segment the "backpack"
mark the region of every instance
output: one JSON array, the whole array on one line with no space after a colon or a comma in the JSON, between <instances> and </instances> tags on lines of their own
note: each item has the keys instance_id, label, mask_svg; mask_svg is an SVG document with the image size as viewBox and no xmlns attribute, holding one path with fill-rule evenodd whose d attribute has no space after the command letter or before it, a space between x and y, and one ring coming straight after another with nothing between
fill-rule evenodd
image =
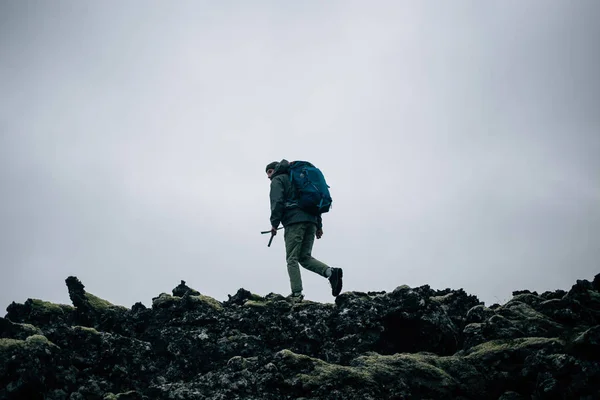
<instances>
[{"instance_id":1,"label":"backpack","mask_svg":"<svg viewBox=\"0 0 600 400\"><path fill-rule=\"evenodd\" d=\"M313 215L318 215L329 211L332 204L332 199L330 195L329 188L321 171L311 163L304 161L294 161L290 163L289 170L290 180L296 192L296 198L292 201L300 208Z\"/></svg>"}]
</instances>

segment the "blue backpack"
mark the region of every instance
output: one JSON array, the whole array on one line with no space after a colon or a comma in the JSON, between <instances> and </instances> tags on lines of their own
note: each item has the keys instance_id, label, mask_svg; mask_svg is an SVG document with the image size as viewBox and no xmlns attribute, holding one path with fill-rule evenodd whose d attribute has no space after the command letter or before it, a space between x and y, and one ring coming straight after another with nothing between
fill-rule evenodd
<instances>
[{"instance_id":1,"label":"blue backpack","mask_svg":"<svg viewBox=\"0 0 600 400\"><path fill-rule=\"evenodd\" d=\"M329 188L321 171L312 164L305 161L294 161L290 163L289 170L290 180L296 191L296 197L293 203L297 203L298 207L313 215L318 215L329 211L332 204L332 199L330 195Z\"/></svg>"}]
</instances>

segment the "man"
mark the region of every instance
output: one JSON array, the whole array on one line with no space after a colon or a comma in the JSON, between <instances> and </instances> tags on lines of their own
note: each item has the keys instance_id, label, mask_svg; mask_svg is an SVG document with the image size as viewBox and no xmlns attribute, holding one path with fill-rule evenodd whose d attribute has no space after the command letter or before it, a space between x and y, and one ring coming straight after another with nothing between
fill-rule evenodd
<instances>
[{"instance_id":1,"label":"man","mask_svg":"<svg viewBox=\"0 0 600 400\"><path fill-rule=\"evenodd\" d=\"M294 202L296 192L289 178L289 163L286 159L281 161L269 163L266 167L267 176L271 180L270 191L271 215L271 234L276 235L280 222L283 226L286 251L286 258L292 293L290 297L294 301L301 301L304 297L302 293L303 289L299 264L303 267L328 279L331 285L333 297L341 293L343 272L341 268L332 268L311 256L315 236L319 240L323 235L321 215L313 215L299 208Z\"/></svg>"}]
</instances>

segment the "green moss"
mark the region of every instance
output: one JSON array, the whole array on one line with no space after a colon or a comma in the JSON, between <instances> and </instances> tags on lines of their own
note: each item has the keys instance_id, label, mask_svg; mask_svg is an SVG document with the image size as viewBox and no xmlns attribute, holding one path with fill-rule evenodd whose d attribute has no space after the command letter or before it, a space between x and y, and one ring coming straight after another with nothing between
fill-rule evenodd
<instances>
[{"instance_id":1,"label":"green moss","mask_svg":"<svg viewBox=\"0 0 600 400\"><path fill-rule=\"evenodd\" d=\"M261 308L265 308L267 304L266 302L257 301L253 300L248 300L242 305L246 307Z\"/></svg>"},{"instance_id":2,"label":"green moss","mask_svg":"<svg viewBox=\"0 0 600 400\"><path fill-rule=\"evenodd\" d=\"M161 293L157 299L156 297L153 301L153 307L157 308L161 308L170 306L171 304L175 304L181 302L182 298L178 297L171 296L170 294L165 293Z\"/></svg>"},{"instance_id":3,"label":"green moss","mask_svg":"<svg viewBox=\"0 0 600 400\"><path fill-rule=\"evenodd\" d=\"M119 400L124 399L122 400L133 398L133 396L138 392L132 391L128 391L128 392L116 394L116 395L112 393L108 393L104 395L103 400Z\"/></svg>"},{"instance_id":4,"label":"green moss","mask_svg":"<svg viewBox=\"0 0 600 400\"><path fill-rule=\"evenodd\" d=\"M251 293L250 297L249 298L244 304L244 306L255 307L265 307L268 302L268 300L261 296L257 294Z\"/></svg>"},{"instance_id":5,"label":"green moss","mask_svg":"<svg viewBox=\"0 0 600 400\"><path fill-rule=\"evenodd\" d=\"M298 375L298 379L303 385L305 389L344 385L353 386L379 386L384 382L391 382L401 379L410 379L414 384L425 387L435 382L436 385L449 386L456 383L453 377L441 368L433 363L436 356L417 354L399 354L384 356L374 353L362 356L354 360L352 366L344 366L333 364L304 355L296 354L288 350L283 350L278 353L288 366L304 369L310 371Z\"/></svg>"},{"instance_id":6,"label":"green moss","mask_svg":"<svg viewBox=\"0 0 600 400\"><path fill-rule=\"evenodd\" d=\"M13 339L5 338L0 338L0 350L5 349L9 347L16 346L24 345L26 341L22 340Z\"/></svg>"},{"instance_id":7,"label":"green moss","mask_svg":"<svg viewBox=\"0 0 600 400\"><path fill-rule=\"evenodd\" d=\"M256 301L265 301L265 298L257 294L252 293L249 300Z\"/></svg>"},{"instance_id":8,"label":"green moss","mask_svg":"<svg viewBox=\"0 0 600 400\"><path fill-rule=\"evenodd\" d=\"M435 365L431 363L433 357L429 355L423 355L416 353L418 354L399 354L398 356L399 358L409 360L420 369L429 373L433 375L436 375L442 379L452 379L450 375L448 374L442 369Z\"/></svg>"},{"instance_id":9,"label":"green moss","mask_svg":"<svg viewBox=\"0 0 600 400\"><path fill-rule=\"evenodd\" d=\"M25 338L32 335L38 334L42 334L41 330L33 325L24 323L13 323L11 322L13 334L12 336L16 338Z\"/></svg>"},{"instance_id":10,"label":"green moss","mask_svg":"<svg viewBox=\"0 0 600 400\"><path fill-rule=\"evenodd\" d=\"M321 303L312 301L310 300L304 300L301 302L295 303L294 306L296 309L310 307L316 305L321 305ZM329 308L333 308L336 306L332 303L328 304L323 304L322 306Z\"/></svg>"},{"instance_id":11,"label":"green moss","mask_svg":"<svg viewBox=\"0 0 600 400\"><path fill-rule=\"evenodd\" d=\"M507 303L509 304L514 301L523 303L528 304L537 304L545 300L541 297L530 293L523 293L525 294L521 294L513 296L511 300Z\"/></svg>"},{"instance_id":12,"label":"green moss","mask_svg":"<svg viewBox=\"0 0 600 400\"><path fill-rule=\"evenodd\" d=\"M443 296L438 296L430 297L429 300L433 302L440 303L442 303L450 299L454 296L454 293L452 292L449 293Z\"/></svg>"},{"instance_id":13,"label":"green moss","mask_svg":"<svg viewBox=\"0 0 600 400\"><path fill-rule=\"evenodd\" d=\"M453 356L449 356L441 357L434 355L426 356L426 361L431 364L439 368L446 373L449 371L454 371L467 370L473 374L476 374L476 368L469 363L465 362L461 357Z\"/></svg>"},{"instance_id":14,"label":"green moss","mask_svg":"<svg viewBox=\"0 0 600 400\"><path fill-rule=\"evenodd\" d=\"M478 358L490 354L508 351L516 351L531 347L536 348L543 347L549 345L563 345L563 342L558 339L554 338L530 337L528 338L523 338L504 340L494 340L480 344L468 350L467 358Z\"/></svg>"},{"instance_id":15,"label":"green moss","mask_svg":"<svg viewBox=\"0 0 600 400\"><path fill-rule=\"evenodd\" d=\"M100 331L99 333L96 329L90 327L78 326L73 326L73 330L80 331L88 333L95 335L100 335Z\"/></svg>"},{"instance_id":16,"label":"green moss","mask_svg":"<svg viewBox=\"0 0 600 400\"><path fill-rule=\"evenodd\" d=\"M92 308L100 311L109 309L125 311L127 310L127 308L119 305L115 305L104 299L98 297L90 293L85 292L85 297L89 304Z\"/></svg>"},{"instance_id":17,"label":"green moss","mask_svg":"<svg viewBox=\"0 0 600 400\"><path fill-rule=\"evenodd\" d=\"M211 297L203 295L199 295L201 296L198 296L201 300L213 307L214 309L219 311L223 309L223 307L221 303L217 300Z\"/></svg>"},{"instance_id":18,"label":"green moss","mask_svg":"<svg viewBox=\"0 0 600 400\"><path fill-rule=\"evenodd\" d=\"M33 309L41 313L53 313L64 314L65 310L65 307L67 307L67 311L69 306L65 305L52 303L38 299L29 299L28 301ZM70 309L73 310L72 306Z\"/></svg>"},{"instance_id":19,"label":"green moss","mask_svg":"<svg viewBox=\"0 0 600 400\"><path fill-rule=\"evenodd\" d=\"M153 307L157 307L161 308L168 307L173 304L176 304L182 301L189 301L177 296L173 296L166 293L161 293L158 298L153 299ZM193 302L206 304L217 311L221 311L223 308L222 304L218 301L211 297L203 295L199 295L193 296L186 297Z\"/></svg>"},{"instance_id":20,"label":"green moss","mask_svg":"<svg viewBox=\"0 0 600 400\"><path fill-rule=\"evenodd\" d=\"M96 309L104 309L115 306L113 304L92 294L87 292L86 291L85 296L87 300L92 307Z\"/></svg>"},{"instance_id":21,"label":"green moss","mask_svg":"<svg viewBox=\"0 0 600 400\"><path fill-rule=\"evenodd\" d=\"M375 354L359 357L357 360L359 365L378 381L382 379L394 379L399 375L406 372L410 373L411 379L418 380L437 381L444 385L450 383L453 378L442 369L432 363L432 355L417 354L398 354L386 356Z\"/></svg>"},{"instance_id":22,"label":"green moss","mask_svg":"<svg viewBox=\"0 0 600 400\"><path fill-rule=\"evenodd\" d=\"M529 305L528 304L516 301L511 301L504 306L500 308L497 312L506 317L515 317L515 313L517 318L513 318L511 319L534 320L543 320L548 319L545 315L538 312Z\"/></svg>"},{"instance_id":23,"label":"green moss","mask_svg":"<svg viewBox=\"0 0 600 400\"><path fill-rule=\"evenodd\" d=\"M300 374L298 377L305 389L318 388L325 386L349 385L372 386L377 385L369 371L357 368L326 363L320 360L314 360L316 364L312 374Z\"/></svg>"},{"instance_id":24,"label":"green moss","mask_svg":"<svg viewBox=\"0 0 600 400\"><path fill-rule=\"evenodd\" d=\"M36 332L40 330L32 324L20 323L14 323L14 324L19 326L25 330L30 331L34 331Z\"/></svg>"},{"instance_id":25,"label":"green moss","mask_svg":"<svg viewBox=\"0 0 600 400\"><path fill-rule=\"evenodd\" d=\"M24 347L41 345L45 346L58 347L48 340L45 336L36 334L30 336L25 340L20 340L4 338L0 339L0 350L7 349L11 347L22 346Z\"/></svg>"},{"instance_id":26,"label":"green moss","mask_svg":"<svg viewBox=\"0 0 600 400\"><path fill-rule=\"evenodd\" d=\"M285 363L295 364L307 362L322 362L321 360L313 358L309 356L295 353L288 349L283 349L276 354L280 357L287 362Z\"/></svg>"},{"instance_id":27,"label":"green moss","mask_svg":"<svg viewBox=\"0 0 600 400\"><path fill-rule=\"evenodd\" d=\"M198 295L200 296L190 296L190 297L208 305L217 311L222 311L223 307L221 303L215 299L211 297L203 295Z\"/></svg>"},{"instance_id":28,"label":"green moss","mask_svg":"<svg viewBox=\"0 0 600 400\"><path fill-rule=\"evenodd\" d=\"M51 344L45 336L41 335L33 335L26 338L25 342L33 344Z\"/></svg>"},{"instance_id":29,"label":"green moss","mask_svg":"<svg viewBox=\"0 0 600 400\"><path fill-rule=\"evenodd\" d=\"M75 310L75 307L74 307L70 305L62 304L58 304L59 307L66 313L71 312Z\"/></svg>"}]
</instances>

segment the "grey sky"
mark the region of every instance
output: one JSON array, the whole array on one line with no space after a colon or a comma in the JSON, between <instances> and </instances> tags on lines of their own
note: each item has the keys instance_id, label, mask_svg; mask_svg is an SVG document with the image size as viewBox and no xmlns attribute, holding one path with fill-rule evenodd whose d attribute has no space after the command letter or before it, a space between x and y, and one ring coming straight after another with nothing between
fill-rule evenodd
<instances>
[{"instance_id":1,"label":"grey sky","mask_svg":"<svg viewBox=\"0 0 600 400\"><path fill-rule=\"evenodd\" d=\"M182 279L203 293L224 301L241 286L259 294L289 293L282 235L268 249L259 231L269 228L268 182L263 170L268 161L306 159L322 168L330 184L335 207L324 218L324 238L316 242L313 254L324 262L345 268L345 290L391 290L400 285L462 288L489 303L508 300L512 290L568 288L577 279L588 279L600 271L600 51L600 1L496 1L468 1L314 1L190 2L134 1L0 1L0 256L0 307L31 297L69 304L64 278L76 274L90 292L126 307L170 290ZM332 301L326 280L302 271L307 299Z\"/></svg>"}]
</instances>

